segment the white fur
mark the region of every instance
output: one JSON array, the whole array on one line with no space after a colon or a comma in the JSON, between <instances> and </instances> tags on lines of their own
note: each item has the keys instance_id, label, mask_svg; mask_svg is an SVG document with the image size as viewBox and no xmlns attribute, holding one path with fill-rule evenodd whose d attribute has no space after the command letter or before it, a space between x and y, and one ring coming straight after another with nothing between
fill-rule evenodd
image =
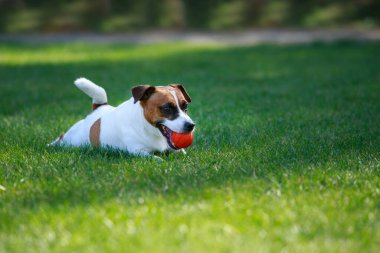
<instances>
[{"instance_id":1,"label":"white fur","mask_svg":"<svg viewBox=\"0 0 380 253\"><path fill-rule=\"evenodd\" d=\"M93 103L99 104L103 104L107 102L107 96L105 91L102 87L98 86L89 80L85 78L78 78L74 83L76 86L93 99Z\"/></svg>"},{"instance_id":2,"label":"white fur","mask_svg":"<svg viewBox=\"0 0 380 253\"><path fill-rule=\"evenodd\" d=\"M105 105L101 106L86 117L75 124L64 134L63 138L58 138L49 145L66 145L77 146L90 145L89 133L92 125L97 119L101 119L100 141L101 146L114 148L127 151L133 154L148 155L152 152L157 151L162 152L170 148L165 138L158 129L147 122L144 116L142 107L139 102L135 103L133 97L116 107ZM94 84L90 81L84 78L80 78L74 82L78 87L91 97L98 103L105 103L107 98L104 89Z\"/></svg>"}]
</instances>

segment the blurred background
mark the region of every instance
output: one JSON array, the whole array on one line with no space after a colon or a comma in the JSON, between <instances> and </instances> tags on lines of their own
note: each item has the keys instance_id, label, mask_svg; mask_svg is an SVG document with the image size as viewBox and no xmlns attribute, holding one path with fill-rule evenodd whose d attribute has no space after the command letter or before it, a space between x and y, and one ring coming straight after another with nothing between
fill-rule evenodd
<instances>
[{"instance_id":1,"label":"blurred background","mask_svg":"<svg viewBox=\"0 0 380 253\"><path fill-rule=\"evenodd\" d=\"M70 0L0 0L0 33L45 33L68 32L132 32L149 30L198 31L224 31L265 28L344 28L367 29L378 28L380 23L380 0L281 0L160 0Z\"/></svg>"}]
</instances>

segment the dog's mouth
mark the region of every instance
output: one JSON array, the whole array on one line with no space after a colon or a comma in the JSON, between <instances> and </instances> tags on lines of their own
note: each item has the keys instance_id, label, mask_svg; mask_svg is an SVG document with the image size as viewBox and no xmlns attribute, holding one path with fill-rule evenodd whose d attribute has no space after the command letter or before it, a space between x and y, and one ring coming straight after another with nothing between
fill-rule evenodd
<instances>
[{"instance_id":1,"label":"dog's mouth","mask_svg":"<svg viewBox=\"0 0 380 253\"><path fill-rule=\"evenodd\" d=\"M160 131L163 136L165 137L170 148L175 149L173 150L178 150L179 148L175 146L175 145L172 140L172 136L171 138L173 132L172 130L162 124L158 123L157 126L157 127Z\"/></svg>"}]
</instances>

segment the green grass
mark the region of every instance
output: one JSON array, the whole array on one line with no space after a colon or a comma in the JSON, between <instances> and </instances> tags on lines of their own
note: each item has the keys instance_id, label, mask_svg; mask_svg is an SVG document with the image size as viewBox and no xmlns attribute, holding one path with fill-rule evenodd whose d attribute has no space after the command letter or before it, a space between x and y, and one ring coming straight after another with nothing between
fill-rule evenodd
<instances>
[{"instance_id":1,"label":"green grass","mask_svg":"<svg viewBox=\"0 0 380 253\"><path fill-rule=\"evenodd\" d=\"M0 252L293 252L377 252L380 245L380 43L342 43L287 46L234 47L175 43L142 46L113 44L50 44L44 45L0 44L0 183L7 191L0 190ZM130 97L130 87L137 84L155 84L184 83L193 100L188 113L197 123L194 145L189 148L187 157L167 156L162 163L109 150L83 149L50 149L44 146L91 110L90 99L74 87L73 80L80 76L85 76L106 88L111 104L115 105Z\"/></svg>"}]
</instances>

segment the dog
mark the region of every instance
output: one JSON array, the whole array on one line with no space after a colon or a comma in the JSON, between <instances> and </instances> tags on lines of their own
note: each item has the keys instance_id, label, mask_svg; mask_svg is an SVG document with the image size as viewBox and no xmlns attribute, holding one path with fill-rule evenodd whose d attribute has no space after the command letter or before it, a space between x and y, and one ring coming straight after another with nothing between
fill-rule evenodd
<instances>
[{"instance_id":1,"label":"dog","mask_svg":"<svg viewBox=\"0 0 380 253\"><path fill-rule=\"evenodd\" d=\"M86 118L81 120L76 123L65 133L61 135L49 145L56 146L80 146L91 145L97 147L108 147L119 150L126 151L131 154L145 156L151 155L155 152L176 151L180 150L184 153L186 152L182 149L177 148L171 139L172 132L185 133L193 132L196 123L187 115L188 105L192 100L182 84L175 85L161 86L141 85L132 87L132 97L128 100L116 107L109 105L107 99L107 95L104 89L85 78L78 78L74 83L79 89L92 98L92 111Z\"/></svg>"}]
</instances>

